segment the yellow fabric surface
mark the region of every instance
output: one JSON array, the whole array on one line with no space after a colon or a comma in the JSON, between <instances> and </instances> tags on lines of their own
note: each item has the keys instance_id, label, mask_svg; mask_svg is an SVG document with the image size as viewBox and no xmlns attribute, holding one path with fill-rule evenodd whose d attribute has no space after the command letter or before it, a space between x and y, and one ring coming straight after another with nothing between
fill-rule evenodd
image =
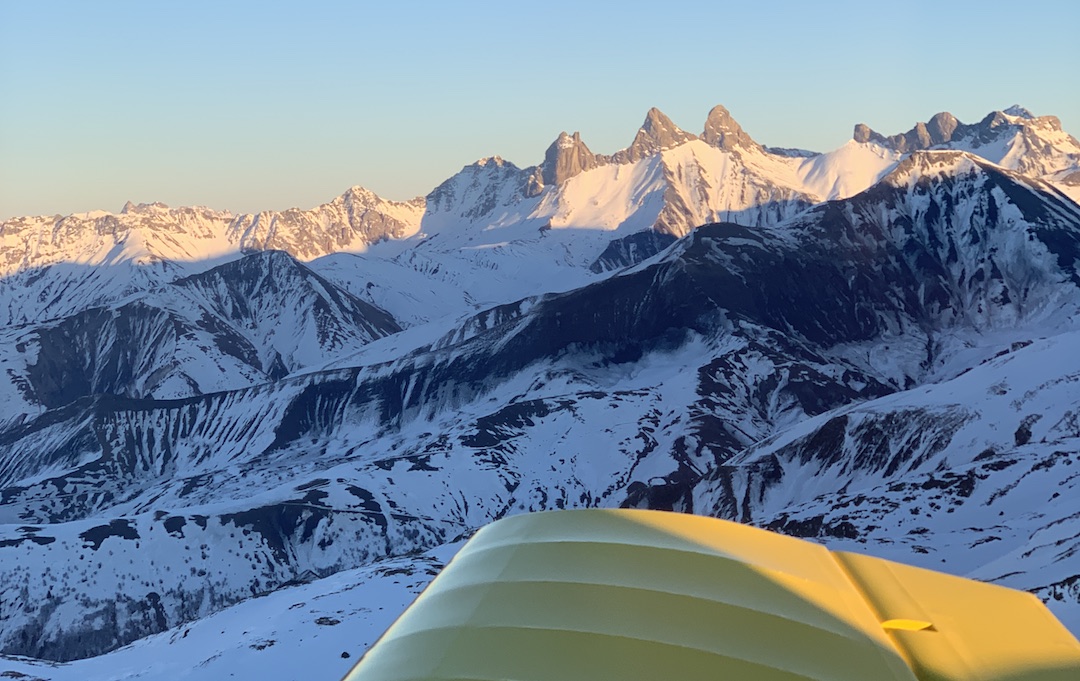
<instances>
[{"instance_id":1,"label":"yellow fabric surface","mask_svg":"<svg viewBox=\"0 0 1080 681\"><path fill-rule=\"evenodd\" d=\"M1028 593L861 555L837 552L836 556L880 619L909 618L931 622L933 630L911 631L896 630L890 633L921 681L1080 681L1080 644L1035 596Z\"/></svg>"},{"instance_id":2,"label":"yellow fabric surface","mask_svg":"<svg viewBox=\"0 0 1080 681\"><path fill-rule=\"evenodd\" d=\"M728 681L1080 681L1080 646L1033 596L857 555L833 554L816 544L726 521L674 513L621 510L578 510L521 515L501 520L479 531L351 671L345 681L657 681L662 679ZM1003 628L995 629L993 612L1010 618ZM916 631L919 622L933 627ZM1018 637L1014 625L1026 630Z\"/></svg>"},{"instance_id":3,"label":"yellow fabric surface","mask_svg":"<svg viewBox=\"0 0 1080 681\"><path fill-rule=\"evenodd\" d=\"M930 629L933 627L932 623L924 621L907 619L891 619L882 622L882 627L887 630L920 631Z\"/></svg>"}]
</instances>

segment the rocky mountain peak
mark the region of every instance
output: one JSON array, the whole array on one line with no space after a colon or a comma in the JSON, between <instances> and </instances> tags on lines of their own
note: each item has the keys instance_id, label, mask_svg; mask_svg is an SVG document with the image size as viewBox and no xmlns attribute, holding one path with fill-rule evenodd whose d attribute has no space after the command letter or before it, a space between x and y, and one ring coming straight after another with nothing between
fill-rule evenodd
<instances>
[{"instance_id":1,"label":"rocky mountain peak","mask_svg":"<svg viewBox=\"0 0 1080 681\"><path fill-rule=\"evenodd\" d=\"M919 122L907 132L890 136L881 135L864 124L857 124L854 129L853 137L856 142L872 142L901 153L906 153L948 144L956 144L964 140L977 145L984 145L994 141L1004 133L1020 131L1038 136L1061 131L1060 120L1053 116L1036 117L1028 110L1018 105L1014 105L1003 111L993 111L977 123L965 125L949 112L938 113L926 123Z\"/></svg>"},{"instance_id":2,"label":"rocky mountain peak","mask_svg":"<svg viewBox=\"0 0 1080 681\"><path fill-rule=\"evenodd\" d=\"M858 123L854 125L853 138L854 141L860 143L868 143L874 141L874 137L880 137L880 135L874 131L867 125L863 123Z\"/></svg>"},{"instance_id":3,"label":"rocky mountain peak","mask_svg":"<svg viewBox=\"0 0 1080 681\"><path fill-rule=\"evenodd\" d=\"M731 151L741 148L755 148L759 146L741 127L724 106L716 105L709 113L706 120L704 130L700 138L707 143L722 150Z\"/></svg>"},{"instance_id":4,"label":"rocky mountain peak","mask_svg":"<svg viewBox=\"0 0 1080 681\"><path fill-rule=\"evenodd\" d=\"M342 195L335 199L333 203L342 203L348 206L353 205L369 206L376 205L383 200L374 193L359 185L355 185L346 190Z\"/></svg>"},{"instance_id":5,"label":"rocky mountain peak","mask_svg":"<svg viewBox=\"0 0 1080 681\"><path fill-rule=\"evenodd\" d=\"M882 185L903 186L923 180L927 175L938 179L943 175L955 175L960 171L986 167L984 161L967 152L954 150L917 150L906 157L882 179Z\"/></svg>"},{"instance_id":6,"label":"rocky mountain peak","mask_svg":"<svg viewBox=\"0 0 1080 681\"><path fill-rule=\"evenodd\" d=\"M929 148L933 146L947 143L956 137L958 131L962 131L968 126L963 126L955 116L948 112L941 112L933 116L927 123L919 122L908 132L886 137L876 132L862 122L854 127L853 140L862 143L873 142L902 153Z\"/></svg>"},{"instance_id":7,"label":"rocky mountain peak","mask_svg":"<svg viewBox=\"0 0 1080 681\"><path fill-rule=\"evenodd\" d=\"M1018 104L1013 105L1002 112L1010 116L1034 120L1036 117L1028 110Z\"/></svg>"},{"instance_id":8,"label":"rocky mountain peak","mask_svg":"<svg viewBox=\"0 0 1080 681\"><path fill-rule=\"evenodd\" d=\"M488 167L495 168L501 168L505 166L516 168L514 164L501 158L500 156L496 155L493 156L485 157L478 160L472 164L472 167L484 168Z\"/></svg>"},{"instance_id":9,"label":"rocky mountain peak","mask_svg":"<svg viewBox=\"0 0 1080 681\"><path fill-rule=\"evenodd\" d=\"M541 166L541 177L544 185L557 185L577 175L598 165L597 158L588 148L581 139L579 132L575 132L571 135L563 131L549 147L545 154L545 158Z\"/></svg>"},{"instance_id":10,"label":"rocky mountain peak","mask_svg":"<svg viewBox=\"0 0 1080 681\"><path fill-rule=\"evenodd\" d=\"M941 112L932 117L924 127L928 134L929 138L933 144L940 144L952 139L953 134L960 124L957 118L949 112Z\"/></svg>"},{"instance_id":11,"label":"rocky mountain peak","mask_svg":"<svg viewBox=\"0 0 1080 681\"><path fill-rule=\"evenodd\" d=\"M647 112L642 128L650 132L669 130L673 128L677 128L670 118L656 107L651 107Z\"/></svg>"},{"instance_id":12,"label":"rocky mountain peak","mask_svg":"<svg viewBox=\"0 0 1080 681\"><path fill-rule=\"evenodd\" d=\"M351 206L376 209L388 207L409 207L424 206L425 197L421 196L405 201L397 201L385 199L369 189L360 185L354 185L328 205L344 204L346 206Z\"/></svg>"},{"instance_id":13,"label":"rocky mountain peak","mask_svg":"<svg viewBox=\"0 0 1080 681\"><path fill-rule=\"evenodd\" d=\"M353 185L346 190L343 194L343 196L351 196L357 198L365 198L378 197L375 193L361 185Z\"/></svg>"},{"instance_id":14,"label":"rocky mountain peak","mask_svg":"<svg viewBox=\"0 0 1080 681\"><path fill-rule=\"evenodd\" d=\"M1013 123L1007 115L1000 111L994 111L983 118L977 125L980 128L985 131L1009 125Z\"/></svg>"},{"instance_id":15,"label":"rocky mountain peak","mask_svg":"<svg viewBox=\"0 0 1080 681\"><path fill-rule=\"evenodd\" d=\"M172 209L166 204L161 202L141 203L137 204L131 201L127 201L119 214L157 213L168 212Z\"/></svg>"},{"instance_id":16,"label":"rocky mountain peak","mask_svg":"<svg viewBox=\"0 0 1080 681\"><path fill-rule=\"evenodd\" d=\"M645 120L639 129L630 147L615 154L612 158L615 163L634 162L653 155L661 151L675 147L697 138L696 136L681 129L668 117L657 108L653 107L647 113Z\"/></svg>"}]
</instances>

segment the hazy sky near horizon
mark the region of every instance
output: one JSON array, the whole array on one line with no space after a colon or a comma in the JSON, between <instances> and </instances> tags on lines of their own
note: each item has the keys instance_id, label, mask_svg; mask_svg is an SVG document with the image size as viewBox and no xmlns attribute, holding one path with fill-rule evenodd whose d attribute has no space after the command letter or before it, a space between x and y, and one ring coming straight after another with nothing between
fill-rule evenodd
<instances>
[{"instance_id":1,"label":"hazy sky near horizon","mask_svg":"<svg viewBox=\"0 0 1080 681\"><path fill-rule=\"evenodd\" d=\"M317 206L357 183L393 200L420 196L477 158L497 154L521 166L534 165L561 130L579 130L592 151L610 153L629 144L650 106L661 108L682 128L698 133L711 106L721 102L760 143L827 151L847 142L857 121L890 135L946 109L967 123L1018 102L1038 115L1057 114L1068 132L1080 136L1080 43L1075 37L1080 5L1072 0L909 2L635 2L349 2L62 2L0 2L0 217L120 209L126 200L207 206L239 212Z\"/></svg>"}]
</instances>

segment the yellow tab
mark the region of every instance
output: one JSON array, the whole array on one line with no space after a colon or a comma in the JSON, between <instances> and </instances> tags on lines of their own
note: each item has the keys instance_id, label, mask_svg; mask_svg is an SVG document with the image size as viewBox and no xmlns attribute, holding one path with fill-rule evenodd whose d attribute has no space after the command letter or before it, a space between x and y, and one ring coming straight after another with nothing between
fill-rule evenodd
<instances>
[{"instance_id":1,"label":"yellow tab","mask_svg":"<svg viewBox=\"0 0 1080 681\"><path fill-rule=\"evenodd\" d=\"M881 623L881 625L884 629L889 630L914 631L933 630L933 626L931 622L907 619L891 619Z\"/></svg>"}]
</instances>

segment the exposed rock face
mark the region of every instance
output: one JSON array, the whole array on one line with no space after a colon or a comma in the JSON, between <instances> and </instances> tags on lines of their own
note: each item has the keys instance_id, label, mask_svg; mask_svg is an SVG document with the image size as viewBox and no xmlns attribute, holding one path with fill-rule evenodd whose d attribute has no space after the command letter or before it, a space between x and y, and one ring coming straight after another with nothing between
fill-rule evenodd
<instances>
[{"instance_id":1,"label":"exposed rock face","mask_svg":"<svg viewBox=\"0 0 1080 681\"><path fill-rule=\"evenodd\" d=\"M939 144L952 139L953 134L959 125L958 119L950 113L946 112L942 112L935 115L924 128L927 132L930 140L933 144Z\"/></svg>"},{"instance_id":2,"label":"exposed rock face","mask_svg":"<svg viewBox=\"0 0 1080 681\"><path fill-rule=\"evenodd\" d=\"M856 142L873 142L902 153L922 150L967 138L986 144L1011 127L1017 131L1040 130L1047 132L1061 132L1060 120L1054 116L1035 117L1023 107L1014 106L1005 111L993 111L976 124L963 124L949 112L938 113L926 123L919 122L910 130L904 133L890 136L884 136L862 123L855 125L853 137Z\"/></svg>"},{"instance_id":3,"label":"exposed rock face","mask_svg":"<svg viewBox=\"0 0 1080 681\"><path fill-rule=\"evenodd\" d=\"M82 398L105 394L135 398L176 399L275 380L304 367L324 363L343 350L354 349L402 329L388 313L344 291L283 252L271 251L250 255L164 285L122 304L90 308L65 318L5 331L5 347L0 350L0 364L29 402L56 409ZM5 406L11 414L17 407L10 403Z\"/></svg>"},{"instance_id":4,"label":"exposed rock face","mask_svg":"<svg viewBox=\"0 0 1080 681\"><path fill-rule=\"evenodd\" d=\"M614 270L633 265L643 261L655 255L675 242L677 238L670 234L658 232L654 230L645 230L617 239L612 240L602 253L590 266L591 271L597 273Z\"/></svg>"},{"instance_id":5,"label":"exposed rock face","mask_svg":"<svg viewBox=\"0 0 1080 681\"><path fill-rule=\"evenodd\" d=\"M1017 104L1010 107L1004 110L1003 113L1011 116L1035 120L1036 117L1027 109Z\"/></svg>"},{"instance_id":6,"label":"exposed rock face","mask_svg":"<svg viewBox=\"0 0 1080 681\"><path fill-rule=\"evenodd\" d=\"M713 146L726 151L732 151L742 148L758 148L759 146L741 127L734 119L725 107L717 105L709 112L701 138L705 142Z\"/></svg>"},{"instance_id":7,"label":"exposed rock face","mask_svg":"<svg viewBox=\"0 0 1080 681\"><path fill-rule=\"evenodd\" d=\"M596 157L582 141L579 132L574 132L572 136L563 131L547 150L545 154L545 160L541 166L542 176L545 185L559 184L575 176L584 171L592 169L598 165Z\"/></svg>"},{"instance_id":8,"label":"exposed rock face","mask_svg":"<svg viewBox=\"0 0 1080 681\"><path fill-rule=\"evenodd\" d=\"M239 241L242 250L283 250L303 259L310 259L363 244L371 244L387 239L402 238L415 231L415 221L424 206L423 199L418 199L405 203L387 201L361 187L354 187L329 203L311 210L291 209L279 212L266 212L253 215L239 216L230 227L230 238Z\"/></svg>"},{"instance_id":9,"label":"exposed rock face","mask_svg":"<svg viewBox=\"0 0 1080 681\"><path fill-rule=\"evenodd\" d=\"M611 155L595 155L583 142L578 131L571 135L563 131L547 150L542 164L531 169L524 193L529 197L538 195L545 187L556 186L584 172L603 165L633 163L698 139L724 151L751 149L765 151L741 127L725 107L718 105L711 110L706 120L704 132L698 137L681 129L668 117L656 108L651 108L630 146ZM794 154L781 155L808 156L813 153L796 150Z\"/></svg>"},{"instance_id":10,"label":"exposed rock face","mask_svg":"<svg viewBox=\"0 0 1080 681\"><path fill-rule=\"evenodd\" d=\"M790 158L811 158L822 154L819 152L799 148L781 147L768 146L763 147L766 152L775 156L782 156Z\"/></svg>"},{"instance_id":11,"label":"exposed rock face","mask_svg":"<svg viewBox=\"0 0 1080 681\"><path fill-rule=\"evenodd\" d=\"M678 146L696 138L696 136L681 129L672 122L670 118L654 107L649 110L642 126L638 131L631 145L626 149L618 152L612 156L612 161L616 163L632 163L656 154L664 150Z\"/></svg>"},{"instance_id":12,"label":"exposed rock face","mask_svg":"<svg viewBox=\"0 0 1080 681\"><path fill-rule=\"evenodd\" d=\"M854 125L853 140L859 143L866 143L871 142L874 136L881 137L876 133L867 125L863 123L858 123Z\"/></svg>"},{"instance_id":13,"label":"exposed rock face","mask_svg":"<svg viewBox=\"0 0 1080 681\"><path fill-rule=\"evenodd\" d=\"M963 124L949 113L939 113L926 123L919 123L906 133L886 137L861 124L855 126L854 137L855 142L872 142L897 152L906 153L928 149L950 149L970 152L1022 174L1060 183L1080 166L1080 142L1062 130L1060 120L1053 116L1035 116L1022 107L1014 106L1004 111L993 111L975 124Z\"/></svg>"},{"instance_id":14,"label":"exposed rock face","mask_svg":"<svg viewBox=\"0 0 1080 681\"><path fill-rule=\"evenodd\" d=\"M337 251L363 247L383 240L405 238L416 231L425 208L424 198L403 202L385 200L361 187L353 187L332 201L309 210L293 209L236 215L201 207L170 208L162 203L134 204L129 201L117 215L100 211L62 216L19 217L0 222L0 274L7 275L34 267L71 262L95 265L113 265L127 260L142 265L163 260L193 261L245 251L282 250L307 261Z\"/></svg>"},{"instance_id":15,"label":"exposed rock face","mask_svg":"<svg viewBox=\"0 0 1080 681\"><path fill-rule=\"evenodd\" d=\"M535 168L522 169L497 155L481 159L465 167L458 173L446 180L427 195L423 225L428 227L441 220L465 222L479 220L489 216L498 207L512 205L525 196L530 195L531 184L535 179Z\"/></svg>"},{"instance_id":16,"label":"exposed rock face","mask_svg":"<svg viewBox=\"0 0 1080 681\"><path fill-rule=\"evenodd\" d=\"M930 148L953 140L958 128L963 132L973 126L963 126L952 113L942 112L932 117L928 123L918 122L909 132L886 137L874 131L866 125L860 123L855 126L853 137L855 141L860 143L873 142L903 153Z\"/></svg>"}]
</instances>

